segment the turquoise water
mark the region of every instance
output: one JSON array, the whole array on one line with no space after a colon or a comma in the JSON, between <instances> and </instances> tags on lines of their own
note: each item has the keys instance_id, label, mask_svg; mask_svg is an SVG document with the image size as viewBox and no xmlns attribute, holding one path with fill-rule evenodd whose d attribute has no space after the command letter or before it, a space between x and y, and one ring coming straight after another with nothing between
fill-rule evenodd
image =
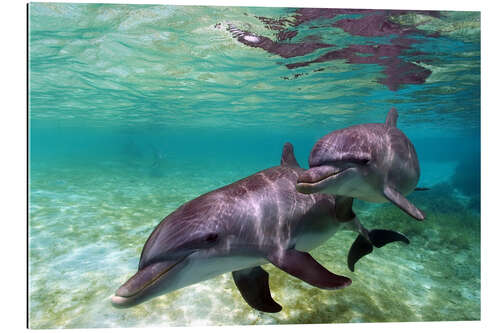
<instances>
[{"instance_id":1,"label":"turquoise water","mask_svg":"<svg viewBox=\"0 0 500 333\"><path fill-rule=\"evenodd\" d=\"M303 10L282 8L198 7L33 3L29 7L29 322L32 328L73 328L413 321L480 320L480 127L480 39L479 12L403 13L334 12L308 17ZM396 107L400 115L398 125L414 143L421 162L420 185L431 190L413 193L408 197L428 215L424 222L417 222L390 204L355 203L355 210L366 227L396 229L411 238L410 246L391 244L361 259L354 274L346 266L347 251L357 235L341 231L311 254L330 271L352 278L352 286L335 292L316 289L267 264L273 297L284 307L280 314L254 312L243 300L228 273L125 310L113 309L108 298L136 270L142 245L160 220L185 202L197 196L279 163L283 143L292 141L299 164L306 168L310 149L319 138L333 130L363 122L382 122L390 107ZM273 41L273 48L253 47L242 43L228 30L229 24ZM284 56L283 50L290 45L303 49L307 43L329 44L303 55ZM369 15L384 17L384 25L361 21ZM279 33L296 34L280 41Z\"/></svg>"}]
</instances>

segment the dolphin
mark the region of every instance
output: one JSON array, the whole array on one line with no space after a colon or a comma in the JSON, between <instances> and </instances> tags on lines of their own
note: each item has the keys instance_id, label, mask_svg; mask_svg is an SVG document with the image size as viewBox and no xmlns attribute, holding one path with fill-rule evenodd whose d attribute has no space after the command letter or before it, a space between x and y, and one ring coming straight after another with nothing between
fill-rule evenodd
<instances>
[{"instance_id":1,"label":"dolphin","mask_svg":"<svg viewBox=\"0 0 500 333\"><path fill-rule=\"evenodd\" d=\"M423 220L426 215L404 197L414 190L425 190L425 188L416 188L420 174L419 162L413 145L403 132L396 127L398 115L396 109L392 108L387 114L385 123L371 123L357 125L334 131L326 135L315 143L309 157L309 169L301 174L298 180L296 188L300 193L326 193L351 197L371 202L391 202L417 220Z\"/></svg>"},{"instance_id":2,"label":"dolphin","mask_svg":"<svg viewBox=\"0 0 500 333\"><path fill-rule=\"evenodd\" d=\"M296 191L295 187L300 173L304 171L296 161L291 144L285 143L280 165L262 171L226 186L207 193L184 204L161 221L148 238L142 251L137 272L120 287L110 299L114 307L127 308L181 288L206 280L227 272L232 272L233 279L243 298L251 307L264 312L279 312L283 308L271 298L267 272L259 266L269 263L313 286L324 289L339 289L351 285L351 279L330 272L313 258L308 252L326 241L341 229L353 230L363 235L366 241L357 245L356 255L349 259L350 266L373 245L379 247L393 241L408 242L404 235L388 230L367 230L359 222L352 210L352 198L337 197L327 194L303 194Z\"/></svg>"}]
</instances>

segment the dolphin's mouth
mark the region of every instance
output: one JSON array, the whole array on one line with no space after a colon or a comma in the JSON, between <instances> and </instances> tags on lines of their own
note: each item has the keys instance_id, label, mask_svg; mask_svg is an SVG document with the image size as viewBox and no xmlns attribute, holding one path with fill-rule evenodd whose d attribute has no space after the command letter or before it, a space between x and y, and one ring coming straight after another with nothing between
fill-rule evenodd
<instances>
[{"instance_id":1,"label":"dolphin's mouth","mask_svg":"<svg viewBox=\"0 0 500 333\"><path fill-rule=\"evenodd\" d=\"M112 305L120 308L132 306L142 302L138 300L145 292L156 284L161 280L175 267L184 261L188 257L184 257L175 261L168 261L160 262L147 266L140 270L119 288L111 298Z\"/></svg>"},{"instance_id":2,"label":"dolphin's mouth","mask_svg":"<svg viewBox=\"0 0 500 333\"><path fill-rule=\"evenodd\" d=\"M304 194L308 194L315 193L325 188L331 180L331 179L335 178L350 168L343 169L335 167L329 166L321 166L312 168L306 171L300 175L297 181L296 187L297 191Z\"/></svg>"}]
</instances>

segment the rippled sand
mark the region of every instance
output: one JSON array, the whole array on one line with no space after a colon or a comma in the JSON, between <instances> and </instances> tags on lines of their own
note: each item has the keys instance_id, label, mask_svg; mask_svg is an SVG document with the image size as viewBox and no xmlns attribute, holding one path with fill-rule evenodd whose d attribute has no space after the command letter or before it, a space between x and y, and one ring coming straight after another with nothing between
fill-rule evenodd
<instances>
[{"instance_id":1,"label":"rippled sand","mask_svg":"<svg viewBox=\"0 0 500 333\"><path fill-rule=\"evenodd\" d=\"M311 252L317 260L336 273L351 277L353 284L344 290L328 291L315 288L269 265L263 266L270 274L270 285L273 296L283 307L283 311L276 314L259 313L250 308L241 297L229 273L158 298L130 309L122 310L113 308L108 299L126 278L135 272L142 247L149 234L160 220L182 203L216 187L216 183L230 182L239 178L243 172L227 168L211 168L200 172L195 168L165 169L167 176L151 177L149 168L135 169L117 162L81 168L58 166L56 172L42 166L32 171L30 202L30 324L32 328L123 327L271 324L459 320L478 320L480 291L479 260L479 216L466 210L461 199L435 185L435 190L412 194L412 198L427 214L427 220L419 223L389 204L377 205L357 204L358 214L368 228L392 228L406 234L412 240L410 245L391 244L365 257L357 264L355 274L349 271L346 264L347 252L356 235L346 231L338 233L325 244Z\"/></svg>"}]
</instances>

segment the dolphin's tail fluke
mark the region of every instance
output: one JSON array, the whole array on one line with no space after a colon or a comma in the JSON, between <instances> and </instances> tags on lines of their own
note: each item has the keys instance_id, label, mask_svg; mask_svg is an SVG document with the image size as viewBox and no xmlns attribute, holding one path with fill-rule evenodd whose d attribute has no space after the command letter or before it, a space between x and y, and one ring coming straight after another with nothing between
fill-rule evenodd
<instances>
[{"instance_id":1,"label":"dolphin's tail fluke","mask_svg":"<svg viewBox=\"0 0 500 333\"><path fill-rule=\"evenodd\" d=\"M354 266L357 261L366 255L373 251L373 246L379 248L389 243L397 241L403 242L409 245L409 241L407 237L401 233L390 230L374 229L368 232L369 240L360 234L356 239L352 245L349 251L348 258L348 266L350 270L354 272Z\"/></svg>"}]
</instances>

